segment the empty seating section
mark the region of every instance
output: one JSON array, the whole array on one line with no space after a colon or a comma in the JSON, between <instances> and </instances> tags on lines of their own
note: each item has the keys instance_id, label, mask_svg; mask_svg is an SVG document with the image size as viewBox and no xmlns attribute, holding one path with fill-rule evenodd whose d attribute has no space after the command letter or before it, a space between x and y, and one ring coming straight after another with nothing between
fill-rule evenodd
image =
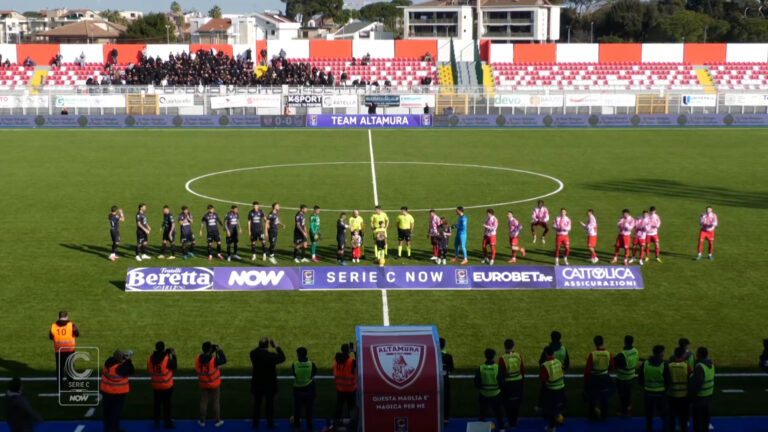
<instances>
[{"instance_id":1,"label":"empty seating section","mask_svg":"<svg viewBox=\"0 0 768 432\"><path fill-rule=\"evenodd\" d=\"M438 82L437 66L433 63L425 62L417 58L401 59L386 59L374 58L363 67L358 59L355 66L351 64L351 59L339 58L323 58L319 59L301 58L286 58L289 63L308 63L327 74L332 73L337 84L340 84L340 76L345 71L347 75L347 84L356 80L364 80L371 83L377 81L383 86L388 78L393 88L421 85L421 80L425 77L430 77L433 84Z\"/></svg>"},{"instance_id":2,"label":"empty seating section","mask_svg":"<svg viewBox=\"0 0 768 432\"><path fill-rule=\"evenodd\" d=\"M34 74L34 67L27 67L19 65L12 65L10 66L0 66L0 88L7 88L28 86Z\"/></svg>"},{"instance_id":3,"label":"empty seating section","mask_svg":"<svg viewBox=\"0 0 768 432\"><path fill-rule=\"evenodd\" d=\"M719 90L764 90L768 89L768 63L763 62L759 63L752 62L734 63L712 63L708 64L709 73L715 85Z\"/></svg>"},{"instance_id":4,"label":"empty seating section","mask_svg":"<svg viewBox=\"0 0 768 432\"><path fill-rule=\"evenodd\" d=\"M623 62L609 63L556 63L496 63L492 65L495 85L520 90L653 90L660 89L683 90L700 90L701 86L696 73L692 65L685 63L662 62L658 63Z\"/></svg>"},{"instance_id":5,"label":"empty seating section","mask_svg":"<svg viewBox=\"0 0 768 432\"><path fill-rule=\"evenodd\" d=\"M108 76L109 72L105 71L104 65L99 63L87 63L82 67L73 63L63 63L59 68L52 67L46 79L47 86L58 86L63 87L80 86L85 85L89 77L100 82L102 76ZM125 70L127 65L119 65L114 67L119 71Z\"/></svg>"}]
</instances>

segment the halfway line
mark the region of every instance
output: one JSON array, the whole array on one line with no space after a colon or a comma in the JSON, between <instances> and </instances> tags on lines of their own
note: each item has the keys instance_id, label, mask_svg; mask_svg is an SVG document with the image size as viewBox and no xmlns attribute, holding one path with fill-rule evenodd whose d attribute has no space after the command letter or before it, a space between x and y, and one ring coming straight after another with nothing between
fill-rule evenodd
<instances>
[{"instance_id":1,"label":"halfway line","mask_svg":"<svg viewBox=\"0 0 768 432\"><path fill-rule=\"evenodd\" d=\"M375 167L374 154L372 144L372 136L371 131L372 130L368 129L369 147L370 157L370 161L372 177L374 204L376 207L379 203L378 204L377 184L376 178Z\"/></svg>"},{"instance_id":2,"label":"halfway line","mask_svg":"<svg viewBox=\"0 0 768 432\"><path fill-rule=\"evenodd\" d=\"M387 296L387 292L386 288L381 290L382 296L382 301L383 321L383 325L385 326L390 326L389 315L388 300Z\"/></svg>"}]
</instances>

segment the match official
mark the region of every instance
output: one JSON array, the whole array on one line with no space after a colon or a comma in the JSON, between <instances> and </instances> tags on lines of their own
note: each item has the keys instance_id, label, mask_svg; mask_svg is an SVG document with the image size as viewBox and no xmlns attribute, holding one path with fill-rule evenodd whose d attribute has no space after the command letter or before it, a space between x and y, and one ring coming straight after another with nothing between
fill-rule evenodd
<instances>
[{"instance_id":1,"label":"match official","mask_svg":"<svg viewBox=\"0 0 768 432\"><path fill-rule=\"evenodd\" d=\"M107 359L103 367L100 385L100 389L102 396L103 418L105 432L121 432L120 421L127 394L129 393L129 377L136 373L131 359L134 352L130 351L124 352L118 349L114 352L113 356Z\"/></svg>"},{"instance_id":2,"label":"match official","mask_svg":"<svg viewBox=\"0 0 768 432\"><path fill-rule=\"evenodd\" d=\"M401 207L401 212L397 217L398 243L398 258L402 257L402 249L403 241L405 241L408 260L412 258L411 253L411 238L414 232L415 222L413 216L409 213L406 206Z\"/></svg>"},{"instance_id":3,"label":"match official","mask_svg":"<svg viewBox=\"0 0 768 432\"><path fill-rule=\"evenodd\" d=\"M250 352L250 358L252 365L252 372L251 391L254 398L253 404L252 423L252 428L258 428L260 419L262 400L265 404L265 415L267 422L267 426L270 430L275 428L274 419L274 399L277 392L277 375L276 366L284 362L286 358L281 348L271 339L265 338L261 338L259 342L258 347ZM276 349L274 353L269 351L270 346Z\"/></svg>"},{"instance_id":4,"label":"match official","mask_svg":"<svg viewBox=\"0 0 768 432\"><path fill-rule=\"evenodd\" d=\"M161 417L162 417L165 429L174 429L175 425L172 419L172 398L174 382L173 379L173 373L177 368L177 358L175 350L171 348L166 349L164 342L158 341L155 346L155 350L149 357L147 361L147 368L150 375L153 392L153 408L154 428L159 428Z\"/></svg>"}]
</instances>

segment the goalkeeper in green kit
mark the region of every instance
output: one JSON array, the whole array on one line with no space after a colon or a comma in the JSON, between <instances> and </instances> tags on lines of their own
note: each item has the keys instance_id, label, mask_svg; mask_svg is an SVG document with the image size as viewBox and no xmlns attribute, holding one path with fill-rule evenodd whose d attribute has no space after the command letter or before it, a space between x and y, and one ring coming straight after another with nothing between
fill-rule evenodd
<instances>
[{"instance_id":1,"label":"goalkeeper in green kit","mask_svg":"<svg viewBox=\"0 0 768 432\"><path fill-rule=\"evenodd\" d=\"M320 239L320 206L315 205L313 209L313 213L310 217L309 240L310 238L311 246L312 262L318 262L317 258L316 253L317 244Z\"/></svg>"}]
</instances>

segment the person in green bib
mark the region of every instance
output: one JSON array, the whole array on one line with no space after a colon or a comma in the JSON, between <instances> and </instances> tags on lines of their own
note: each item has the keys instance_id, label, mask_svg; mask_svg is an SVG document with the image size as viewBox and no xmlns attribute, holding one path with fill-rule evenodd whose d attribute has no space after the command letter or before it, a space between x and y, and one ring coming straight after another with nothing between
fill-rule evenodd
<instances>
[{"instance_id":1,"label":"person in green bib","mask_svg":"<svg viewBox=\"0 0 768 432\"><path fill-rule=\"evenodd\" d=\"M621 417L631 417L631 401L632 389L636 376L636 370L639 360L639 354L637 349L633 347L634 339L632 335L626 335L624 339L624 345L623 350L616 355L614 359L616 370L616 379L617 389L620 405L619 412L616 414Z\"/></svg>"},{"instance_id":2,"label":"person in green bib","mask_svg":"<svg viewBox=\"0 0 768 432\"><path fill-rule=\"evenodd\" d=\"M564 372L568 371L570 364L569 354L566 348L561 342L562 336L560 332L555 330L550 333L551 342L543 349L539 359L539 366L543 365L547 358L547 348L551 347L553 351L553 356L559 361ZM543 402L541 398L544 392L541 392L537 407L535 407L535 411L540 411L542 407Z\"/></svg>"},{"instance_id":3,"label":"person in green bib","mask_svg":"<svg viewBox=\"0 0 768 432\"><path fill-rule=\"evenodd\" d=\"M649 358L644 362L639 372L639 382L643 384L645 406L646 426L646 431L651 432L653 429L653 417L657 414L661 417L664 431L667 427L666 393L670 383L670 374L668 365L664 360L664 346L660 345L656 345L653 349L653 356Z\"/></svg>"},{"instance_id":4,"label":"person in green bib","mask_svg":"<svg viewBox=\"0 0 768 432\"><path fill-rule=\"evenodd\" d=\"M693 432L705 432L709 430L711 414L711 401L714 391L715 369L714 365L708 354L708 349L704 347L698 347L696 354L696 361L692 378L690 384L690 393L692 397L692 406L693 428Z\"/></svg>"},{"instance_id":5,"label":"person in green bib","mask_svg":"<svg viewBox=\"0 0 768 432\"><path fill-rule=\"evenodd\" d=\"M590 353L587 358L584 375L585 385L585 392L588 404L588 419L591 421L603 421L607 420L608 403L615 390L612 379L609 372L615 369L615 365L613 357L604 347L604 341L602 336L598 335L593 338L595 350Z\"/></svg>"},{"instance_id":6,"label":"person in green bib","mask_svg":"<svg viewBox=\"0 0 768 432\"><path fill-rule=\"evenodd\" d=\"M293 384L293 420L292 425L297 431L300 430L301 417L303 411L306 419L307 430L312 431L313 415L313 407L316 395L316 392L314 380L317 370L315 363L308 360L308 350L304 347L299 347L296 351L297 355L297 359L292 366L292 372L294 377Z\"/></svg>"},{"instance_id":7,"label":"person in green bib","mask_svg":"<svg viewBox=\"0 0 768 432\"><path fill-rule=\"evenodd\" d=\"M525 369L522 356L514 350L515 342L511 339L506 339L504 343L505 351L499 358L498 364L504 379L502 390L503 405L507 415L508 423L510 428L516 427L518 420L520 407L523 400L523 390L525 375Z\"/></svg>"},{"instance_id":8,"label":"person in green bib","mask_svg":"<svg viewBox=\"0 0 768 432\"><path fill-rule=\"evenodd\" d=\"M680 432L687 432L690 413L690 400L688 391L689 381L692 373L692 369L685 361L685 356L686 350L682 347L676 347L674 354L674 361L668 364L670 375L670 386L668 394L668 403L670 418L670 430L675 431L677 422Z\"/></svg>"},{"instance_id":9,"label":"person in green bib","mask_svg":"<svg viewBox=\"0 0 768 432\"><path fill-rule=\"evenodd\" d=\"M696 358L695 354L691 351L690 347L690 343L689 339L685 338L680 338L678 342L678 347L683 348L684 352L683 361L693 370L695 363L695 358ZM673 354L668 360L669 364L675 361L675 357Z\"/></svg>"},{"instance_id":10,"label":"person in green bib","mask_svg":"<svg viewBox=\"0 0 768 432\"><path fill-rule=\"evenodd\" d=\"M546 430L548 432L555 432L556 425L562 422L562 413L566 406L567 402L565 390L564 371L562 363L555 356L555 351L551 345L544 349L545 358L540 367L539 375L542 386L542 390L540 399L542 407L542 412L548 423Z\"/></svg>"},{"instance_id":11,"label":"person in green bib","mask_svg":"<svg viewBox=\"0 0 768 432\"><path fill-rule=\"evenodd\" d=\"M504 423L501 400L501 386L504 381L501 371L495 360L496 353L493 349L489 348L484 351L485 361L477 370L475 376L475 385L479 392L479 421L485 421L486 414L489 410L493 412L496 420L496 428L499 430L503 428Z\"/></svg>"}]
</instances>

